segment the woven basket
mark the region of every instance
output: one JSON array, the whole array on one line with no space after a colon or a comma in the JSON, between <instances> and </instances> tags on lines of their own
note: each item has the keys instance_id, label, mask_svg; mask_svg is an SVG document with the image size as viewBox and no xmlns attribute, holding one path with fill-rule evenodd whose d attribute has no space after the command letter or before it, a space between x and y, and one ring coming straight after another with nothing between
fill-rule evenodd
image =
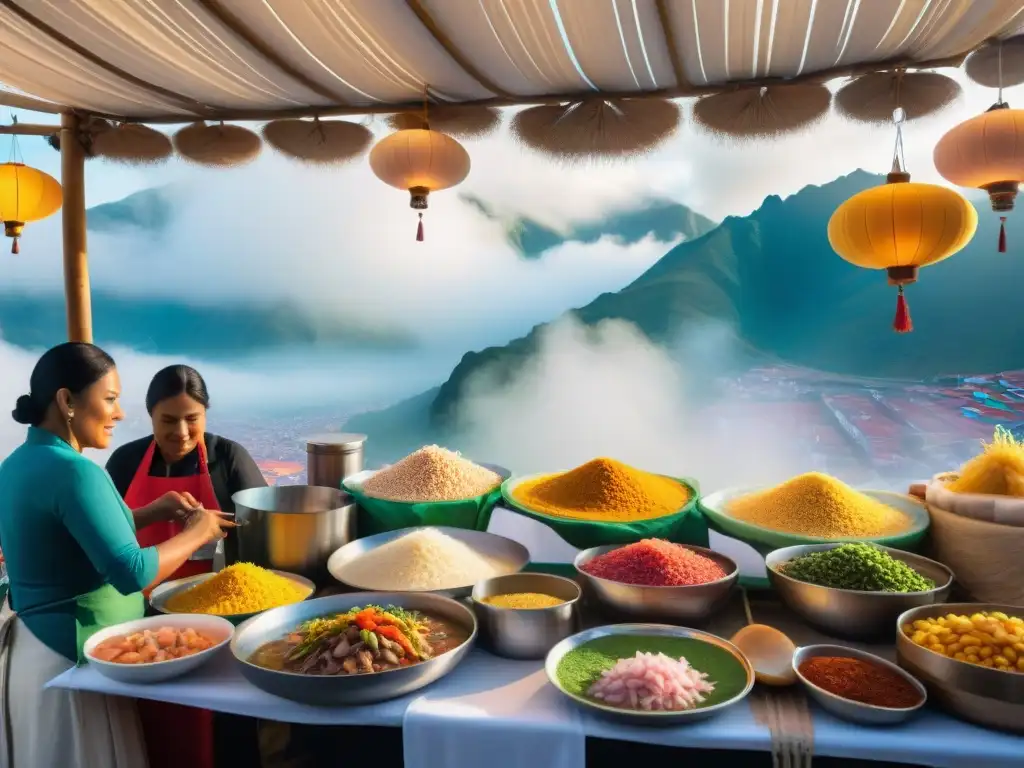
<instances>
[{"instance_id":1,"label":"woven basket","mask_svg":"<svg viewBox=\"0 0 1024 768\"><path fill-rule=\"evenodd\" d=\"M171 140L166 134L144 125L124 123L113 127L104 128L95 132L92 137L90 149L93 156L116 162L132 165L154 165L167 161L174 154Z\"/></svg>"},{"instance_id":2,"label":"woven basket","mask_svg":"<svg viewBox=\"0 0 1024 768\"><path fill-rule=\"evenodd\" d=\"M935 558L952 569L958 581L977 601L1024 605L1024 545L1024 528L997 524L959 515L930 503L931 525L931 543Z\"/></svg>"},{"instance_id":3,"label":"woven basket","mask_svg":"<svg viewBox=\"0 0 1024 768\"><path fill-rule=\"evenodd\" d=\"M250 163L258 157L262 148L262 142L259 136L246 128L230 124L216 124L208 125L202 122L197 122L179 130L173 137L174 147L182 158L200 165L219 167L236 167Z\"/></svg>"},{"instance_id":4,"label":"woven basket","mask_svg":"<svg viewBox=\"0 0 1024 768\"><path fill-rule=\"evenodd\" d=\"M956 473L944 473L934 476L926 489L926 499L928 503L959 516L1007 526L1024 527L1024 498L986 494L975 494L959 493L949 490L947 484L957 479Z\"/></svg>"}]
</instances>

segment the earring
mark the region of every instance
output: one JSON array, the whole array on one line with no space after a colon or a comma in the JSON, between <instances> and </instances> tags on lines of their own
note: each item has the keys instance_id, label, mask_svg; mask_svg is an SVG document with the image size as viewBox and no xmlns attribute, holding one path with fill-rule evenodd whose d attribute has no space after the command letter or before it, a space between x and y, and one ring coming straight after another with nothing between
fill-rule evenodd
<instances>
[{"instance_id":1,"label":"earring","mask_svg":"<svg viewBox=\"0 0 1024 768\"><path fill-rule=\"evenodd\" d=\"M69 410L67 416L67 420L69 424L73 420L74 416L74 415L73 411Z\"/></svg>"}]
</instances>

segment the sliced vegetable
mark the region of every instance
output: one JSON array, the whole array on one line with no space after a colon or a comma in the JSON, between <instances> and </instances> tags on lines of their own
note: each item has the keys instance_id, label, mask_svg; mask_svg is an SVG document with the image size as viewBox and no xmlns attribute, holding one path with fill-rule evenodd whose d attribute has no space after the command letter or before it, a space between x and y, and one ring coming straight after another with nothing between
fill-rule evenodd
<instances>
[{"instance_id":1,"label":"sliced vegetable","mask_svg":"<svg viewBox=\"0 0 1024 768\"><path fill-rule=\"evenodd\" d=\"M419 658L419 654L405 634L397 627L391 625L378 626L376 632L383 637L397 643L401 646L407 657Z\"/></svg>"}]
</instances>

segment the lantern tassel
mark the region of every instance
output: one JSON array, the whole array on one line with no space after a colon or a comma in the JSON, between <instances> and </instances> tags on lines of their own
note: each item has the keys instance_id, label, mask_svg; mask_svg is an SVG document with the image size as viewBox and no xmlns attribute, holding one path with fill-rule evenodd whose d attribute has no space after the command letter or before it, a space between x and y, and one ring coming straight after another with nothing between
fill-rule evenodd
<instances>
[{"instance_id":1,"label":"lantern tassel","mask_svg":"<svg viewBox=\"0 0 1024 768\"><path fill-rule=\"evenodd\" d=\"M20 238L14 237L13 239L11 251L12 254L16 255L20 253Z\"/></svg>"},{"instance_id":2,"label":"lantern tassel","mask_svg":"<svg viewBox=\"0 0 1024 768\"><path fill-rule=\"evenodd\" d=\"M1004 253L1007 251L1007 245L1005 224L1006 220L1006 216L1001 216L1000 219L1001 222L998 243L998 253Z\"/></svg>"},{"instance_id":3,"label":"lantern tassel","mask_svg":"<svg viewBox=\"0 0 1024 768\"><path fill-rule=\"evenodd\" d=\"M418 223L416 239L419 243L420 242L424 241L424 233L423 214L419 212L419 223Z\"/></svg>"},{"instance_id":4,"label":"lantern tassel","mask_svg":"<svg viewBox=\"0 0 1024 768\"><path fill-rule=\"evenodd\" d=\"M893 324L894 331L898 333L908 333L912 331L913 327L907 303L904 294L903 287L899 286L897 299L896 312Z\"/></svg>"}]
</instances>

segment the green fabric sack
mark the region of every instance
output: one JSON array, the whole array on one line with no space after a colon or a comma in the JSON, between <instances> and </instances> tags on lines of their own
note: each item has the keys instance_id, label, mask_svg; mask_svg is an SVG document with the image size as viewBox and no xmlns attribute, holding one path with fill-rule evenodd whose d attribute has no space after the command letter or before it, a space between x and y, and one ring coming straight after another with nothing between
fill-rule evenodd
<instances>
[{"instance_id":1,"label":"green fabric sack","mask_svg":"<svg viewBox=\"0 0 1024 768\"><path fill-rule=\"evenodd\" d=\"M507 506L514 511L542 523L551 529L571 545L579 549L616 544L629 544L645 538L658 538L678 543L708 547L708 532L706 520L699 510L699 486L696 480L689 478L670 478L688 487L692 494L687 503L676 513L655 519L626 523L606 523L557 517L532 510L513 498L512 492L519 483L537 476L508 479L501 485L501 494Z\"/></svg>"},{"instance_id":2,"label":"green fabric sack","mask_svg":"<svg viewBox=\"0 0 1024 768\"><path fill-rule=\"evenodd\" d=\"M367 496L362 492L362 485L375 471L365 471L344 479L340 487L358 502L357 534L360 538L410 527L425 526L445 526L471 530L486 531L495 505L501 498L500 485L485 495L458 501L411 503L391 501ZM511 475L509 470L491 464L479 464L501 475L503 482Z\"/></svg>"}]
</instances>

